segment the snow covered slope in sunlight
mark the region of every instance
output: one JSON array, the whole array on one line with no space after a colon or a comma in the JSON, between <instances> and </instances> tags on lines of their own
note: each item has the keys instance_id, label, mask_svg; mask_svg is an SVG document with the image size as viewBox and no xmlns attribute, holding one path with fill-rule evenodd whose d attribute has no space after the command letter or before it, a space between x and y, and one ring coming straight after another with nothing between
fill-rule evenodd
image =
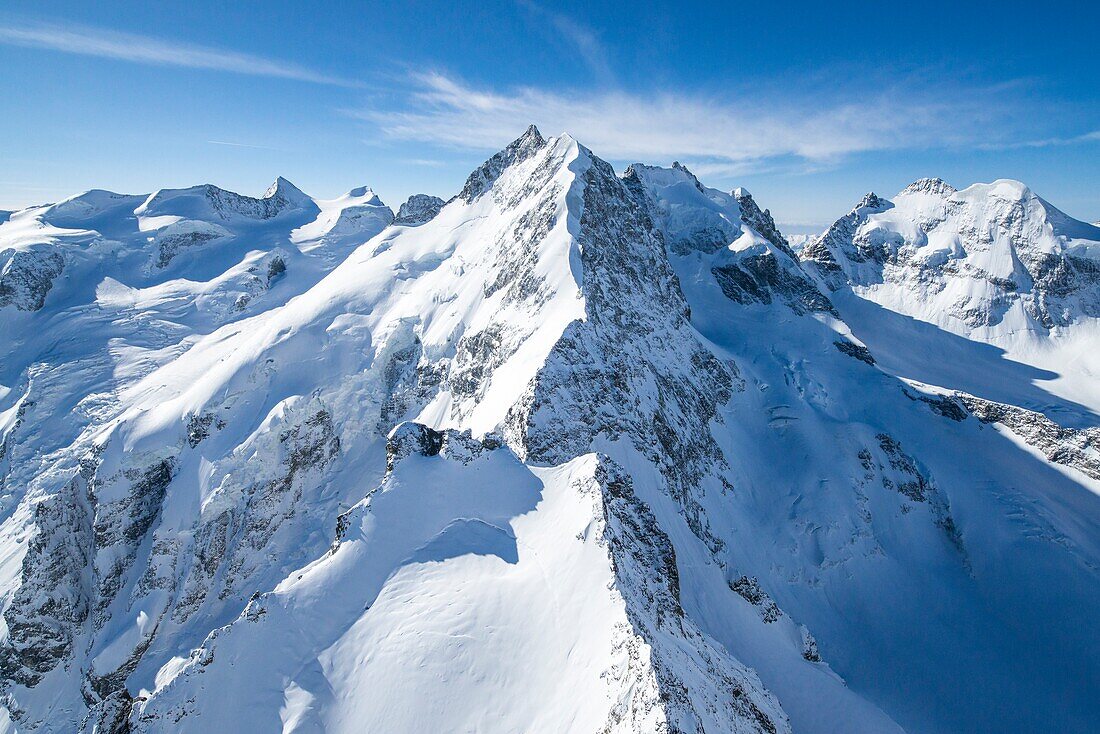
<instances>
[{"instance_id":1,"label":"snow covered slope in sunlight","mask_svg":"<svg viewBox=\"0 0 1100 734\"><path fill-rule=\"evenodd\" d=\"M11 333L0 372L0 674L3 732L352 731L802 732L1089 731L1100 715L1089 683L1100 671L1090 612L1100 606L1100 427L1039 379L1041 368L1000 358L997 327L1016 318L1038 339L1086 338L1098 299L1081 262L1092 262L1091 230L1005 183L958 192L937 181L917 182L892 203L873 196L798 254L749 192L708 189L685 167L630 166L622 175L567 134L546 139L533 127L474 171L449 202L419 194L393 214L365 187L332 201L315 201L281 179L259 200L204 186L131 198L101 191L14 215L0 227L5 286L0 325ZM936 352L915 360L900 318L951 336L959 363L935 371ZM1005 248L1014 264L1062 258L1074 272L1073 289L1003 265ZM972 285L965 309L941 292ZM1004 309L991 287L1016 294ZM965 318L989 306L980 328Z\"/></svg>"},{"instance_id":2,"label":"snow covered slope in sunlight","mask_svg":"<svg viewBox=\"0 0 1100 734\"><path fill-rule=\"evenodd\" d=\"M1002 180L958 191L940 179L921 179L889 201L870 193L855 209L802 249L799 256L830 290L840 291L834 298L847 320L875 351L893 352L918 368L890 362L889 368L911 378L986 394L996 399L1021 399L1017 381L1005 373L1028 374L1062 399L1045 402L1024 398L1034 409L1061 414L1075 425L1094 420L1100 409L1100 351L1095 348L1100 332L1100 227L1071 219L1018 181ZM985 382L972 373L987 371L998 376ZM985 350L973 342L992 346Z\"/></svg>"},{"instance_id":3,"label":"snow covered slope in sunlight","mask_svg":"<svg viewBox=\"0 0 1100 734\"><path fill-rule=\"evenodd\" d=\"M160 728L164 722L179 722L178 731L208 731L211 726L261 730L374 731L658 731L664 726L694 729L694 713L664 704L649 644L670 646L686 668L700 645L708 667L689 669L685 682L693 699L708 701L701 724L713 730L757 731L761 721L782 721L755 676L733 662L719 646L706 643L677 606L673 577L655 573L649 564L674 565L666 539L648 527L654 520L632 494L628 482L607 458L588 455L553 469L528 469L495 439L482 443L464 434L435 432L419 424L398 425L389 443L391 471L378 488L340 518L336 545L323 557L249 603L240 620L205 642L203 650L158 675L157 688L139 719L139 727ZM634 632L631 617L657 604L665 615L663 634L648 641ZM263 705L268 698L285 702L281 708ZM236 671L256 671L245 681Z\"/></svg>"}]
</instances>

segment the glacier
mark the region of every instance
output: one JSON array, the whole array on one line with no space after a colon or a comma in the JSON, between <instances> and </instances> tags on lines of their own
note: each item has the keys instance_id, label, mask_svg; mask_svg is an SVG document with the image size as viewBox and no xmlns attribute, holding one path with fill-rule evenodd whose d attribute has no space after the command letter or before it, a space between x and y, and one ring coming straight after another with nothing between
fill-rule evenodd
<instances>
[{"instance_id":1,"label":"glacier","mask_svg":"<svg viewBox=\"0 0 1100 734\"><path fill-rule=\"evenodd\" d=\"M746 189L710 189L685 166L631 165L621 174L568 134L546 139L534 126L475 170L450 201L420 193L393 212L366 186L332 200L314 200L281 177L257 199L207 185L134 196L98 191L5 215L0 236L0 732L795 732L1094 731L1099 723L1100 641L1092 620L1100 598L1100 227L1073 220L1017 181L955 187L923 178L889 199L871 193L820 235L790 240Z\"/></svg>"}]
</instances>

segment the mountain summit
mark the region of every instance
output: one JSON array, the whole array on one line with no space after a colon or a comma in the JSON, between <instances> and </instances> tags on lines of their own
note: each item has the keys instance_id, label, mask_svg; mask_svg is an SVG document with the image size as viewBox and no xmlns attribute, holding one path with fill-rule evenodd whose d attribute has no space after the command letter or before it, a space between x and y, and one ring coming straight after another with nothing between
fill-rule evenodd
<instances>
[{"instance_id":1,"label":"mountain summit","mask_svg":"<svg viewBox=\"0 0 1100 734\"><path fill-rule=\"evenodd\" d=\"M534 126L474 171L450 201L417 194L395 214L365 187L334 200L313 200L281 178L258 200L206 185L134 197L102 192L13 214L0 225L0 465L3 730L33 732L379 731L716 732L1086 731L1100 711L1087 682L1100 672L1088 611L1100 607L1100 424L1090 351L1055 367L1050 360L1096 340L1100 230L1069 218L1021 185L1003 181L956 190L938 179L921 179L890 200L871 195L797 253L748 191L710 189L686 168L633 164L622 175L568 134L545 139Z\"/></svg>"}]
</instances>

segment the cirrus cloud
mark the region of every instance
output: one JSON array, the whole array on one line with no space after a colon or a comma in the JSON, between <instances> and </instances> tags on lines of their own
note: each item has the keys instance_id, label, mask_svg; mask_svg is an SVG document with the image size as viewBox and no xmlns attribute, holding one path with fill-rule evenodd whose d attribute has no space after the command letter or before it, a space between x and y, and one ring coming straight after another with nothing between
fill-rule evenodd
<instances>
[{"instance_id":1,"label":"cirrus cloud","mask_svg":"<svg viewBox=\"0 0 1100 734\"><path fill-rule=\"evenodd\" d=\"M399 105L378 107L355 114L375 124L386 137L471 150L495 150L533 121L547 134L566 130L602 156L614 160L689 160L713 176L794 165L808 169L831 165L844 157L865 152L924 147L946 147L1007 142L1013 134L1009 108L1000 102L1004 89L929 87L918 79L830 88L828 95L806 91L711 94L669 91L638 93L616 90L579 91L523 87L503 91L475 85L441 72L413 73Z\"/></svg>"},{"instance_id":2,"label":"cirrus cloud","mask_svg":"<svg viewBox=\"0 0 1100 734\"><path fill-rule=\"evenodd\" d=\"M320 84L344 86L357 86L357 82L324 74L296 64L250 54L98 28L56 24L7 22L0 25L0 43L12 46L39 49L153 65L224 71L249 75L275 77Z\"/></svg>"}]
</instances>

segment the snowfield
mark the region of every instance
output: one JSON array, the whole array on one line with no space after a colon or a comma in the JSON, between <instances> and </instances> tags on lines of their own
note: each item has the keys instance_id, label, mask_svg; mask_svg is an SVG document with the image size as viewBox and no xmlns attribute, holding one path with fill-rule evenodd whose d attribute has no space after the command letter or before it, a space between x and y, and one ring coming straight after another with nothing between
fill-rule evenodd
<instances>
[{"instance_id":1,"label":"snowfield","mask_svg":"<svg viewBox=\"0 0 1100 734\"><path fill-rule=\"evenodd\" d=\"M770 732L1092 732L1100 725L1100 639L1094 621L1100 595L1100 228L1073 220L1016 181L956 188L925 178L889 199L869 193L847 216L794 248L748 191L708 189L686 167L631 166L621 174L567 134L546 140L534 127L478 168L450 201L417 194L394 213L366 186L333 200L314 200L281 178L259 199L207 185L135 196L99 191L9 214L0 229L0 732Z\"/></svg>"}]
</instances>

